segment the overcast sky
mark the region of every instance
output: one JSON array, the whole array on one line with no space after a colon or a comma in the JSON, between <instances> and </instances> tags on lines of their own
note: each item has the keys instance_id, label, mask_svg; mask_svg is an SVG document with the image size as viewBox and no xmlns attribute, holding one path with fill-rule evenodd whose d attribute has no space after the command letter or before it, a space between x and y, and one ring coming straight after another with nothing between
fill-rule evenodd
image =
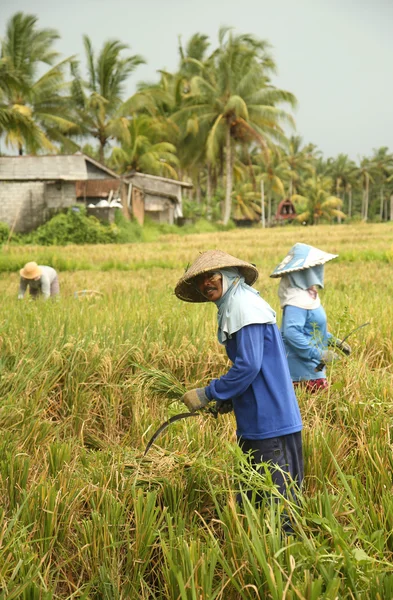
<instances>
[{"instance_id":1,"label":"overcast sky","mask_svg":"<svg viewBox=\"0 0 393 600\"><path fill-rule=\"evenodd\" d=\"M132 53L142 54L148 65L139 66L131 77L128 90L131 94L139 80L157 80L157 69L175 70L178 64L178 35L185 42L196 32L208 34L215 47L219 27L223 25L233 26L238 33L251 33L271 43L278 70L275 85L293 92L299 101L295 116L298 134L307 142L313 142L321 149L326 157L346 153L355 159L371 153L374 147L387 146L393 150L393 0L0 0L0 35L4 34L7 20L17 11L38 15L41 27L55 27L61 35L57 48L66 56L77 53L83 60L82 34L89 34L97 51L106 39L117 38L130 45Z\"/></svg>"}]
</instances>

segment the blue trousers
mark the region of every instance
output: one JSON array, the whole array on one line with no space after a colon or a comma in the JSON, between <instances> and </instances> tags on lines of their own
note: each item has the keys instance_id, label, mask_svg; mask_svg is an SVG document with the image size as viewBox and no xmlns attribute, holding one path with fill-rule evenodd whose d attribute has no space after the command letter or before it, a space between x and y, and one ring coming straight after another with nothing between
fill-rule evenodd
<instances>
[{"instance_id":1,"label":"blue trousers","mask_svg":"<svg viewBox=\"0 0 393 600\"><path fill-rule=\"evenodd\" d=\"M304 474L301 431L288 435L260 440L250 440L239 438L238 442L244 453L249 455L252 466L258 470L258 466L262 463L268 463L268 467L274 483L283 496L287 496L287 484L291 485L291 480L296 483L296 487L300 489ZM260 502L264 499L264 495L258 495L256 500ZM291 487L291 495L296 498L295 491ZM247 491L247 496L251 497L251 491ZM277 470L277 465L281 470ZM285 476L290 474L290 478Z\"/></svg>"}]
</instances>

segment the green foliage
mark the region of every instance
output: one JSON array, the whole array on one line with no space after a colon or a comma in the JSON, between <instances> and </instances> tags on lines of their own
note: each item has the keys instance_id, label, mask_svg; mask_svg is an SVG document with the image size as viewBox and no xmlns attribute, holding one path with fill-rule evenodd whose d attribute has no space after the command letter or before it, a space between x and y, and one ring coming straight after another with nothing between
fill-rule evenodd
<instances>
[{"instance_id":1,"label":"green foliage","mask_svg":"<svg viewBox=\"0 0 393 600\"><path fill-rule=\"evenodd\" d=\"M183 215L185 219L193 219L200 218L205 216L206 209L205 205L195 202L197 201L185 199L183 202Z\"/></svg>"},{"instance_id":2,"label":"green foliage","mask_svg":"<svg viewBox=\"0 0 393 600\"><path fill-rule=\"evenodd\" d=\"M117 243L131 243L139 241L143 241L143 228L134 220L128 221L124 216L121 210L116 210L115 215L115 223L118 229L117 233L116 238Z\"/></svg>"},{"instance_id":3,"label":"green foliage","mask_svg":"<svg viewBox=\"0 0 393 600\"><path fill-rule=\"evenodd\" d=\"M203 218L199 218L195 222L182 226L156 223L147 217L143 227L134 221L127 221L120 211L116 211L116 224L118 228L116 239L117 243L152 242L156 241L162 236L171 235L180 236L198 233L206 233L220 231L229 231L235 227L232 221L226 226L217 223L213 223Z\"/></svg>"},{"instance_id":4,"label":"green foliage","mask_svg":"<svg viewBox=\"0 0 393 600\"><path fill-rule=\"evenodd\" d=\"M339 198L330 194L332 183L331 178L315 175L304 182L302 193L293 195L292 199L298 207L298 214L296 218L301 223L305 222L312 225L325 221L331 222L334 218L341 218L345 219L346 215L340 210L342 206L342 200Z\"/></svg>"},{"instance_id":5,"label":"green foliage","mask_svg":"<svg viewBox=\"0 0 393 600\"><path fill-rule=\"evenodd\" d=\"M54 43L60 36L55 29L39 29L36 16L18 12L13 15L8 23L6 33L2 41L0 75L5 75L0 77L0 129L5 116L7 120L5 140L7 144L17 149L21 155L24 151L35 153L43 151L56 152L56 143L61 143L69 152L78 148L69 138L69 134L74 133L76 126L73 120L73 108L66 93L68 85L65 81L64 71L69 65L69 59L53 64L60 54L54 49ZM42 74L42 64L51 66Z\"/></svg>"},{"instance_id":6,"label":"green foliage","mask_svg":"<svg viewBox=\"0 0 393 600\"><path fill-rule=\"evenodd\" d=\"M6 223L0 222L0 245L4 243L8 240L10 234L10 230L8 225Z\"/></svg>"},{"instance_id":7,"label":"green foliage","mask_svg":"<svg viewBox=\"0 0 393 600\"><path fill-rule=\"evenodd\" d=\"M37 244L45 246L54 245L79 244L102 244L116 242L118 233L117 227L110 225L102 225L96 217L86 215L86 208L83 206L76 206L68 209L67 213L62 213L57 215L31 233L26 235L19 236L19 242L24 243Z\"/></svg>"},{"instance_id":8,"label":"green foliage","mask_svg":"<svg viewBox=\"0 0 393 600\"><path fill-rule=\"evenodd\" d=\"M100 161L104 162L106 148L111 138L129 142L128 120L126 117L140 102L138 94L123 102L125 82L137 66L144 63L144 59L139 55L122 56L123 51L129 47L119 40L114 39L106 41L98 55L95 53L89 36L85 35L83 39L87 64L87 77L83 78L79 71L79 64L75 59L72 64L72 101L77 117L80 132L88 139L94 138L99 140L99 153Z\"/></svg>"},{"instance_id":9,"label":"green foliage","mask_svg":"<svg viewBox=\"0 0 393 600\"><path fill-rule=\"evenodd\" d=\"M126 173L133 170L144 173L178 179L176 168L179 162L176 155L176 147L167 141L163 141L169 138L173 127L169 121L146 115L136 116L129 121L127 138L123 142L121 147L113 147L110 163L113 168L117 169L119 173Z\"/></svg>"}]
</instances>

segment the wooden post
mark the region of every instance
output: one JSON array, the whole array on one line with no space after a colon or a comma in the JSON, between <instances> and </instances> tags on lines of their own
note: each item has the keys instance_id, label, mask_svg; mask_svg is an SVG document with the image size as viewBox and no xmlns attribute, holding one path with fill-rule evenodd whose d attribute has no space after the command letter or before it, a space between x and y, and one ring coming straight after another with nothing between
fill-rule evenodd
<instances>
[{"instance_id":1,"label":"wooden post","mask_svg":"<svg viewBox=\"0 0 393 600\"><path fill-rule=\"evenodd\" d=\"M365 198L364 215L363 217L365 222L366 221L368 220L368 215L369 195L369 177L367 173L366 174L366 189Z\"/></svg>"},{"instance_id":2,"label":"wooden post","mask_svg":"<svg viewBox=\"0 0 393 600\"><path fill-rule=\"evenodd\" d=\"M265 218L265 203L264 186L264 182L262 178L261 181L261 224L264 229L266 227Z\"/></svg>"},{"instance_id":3,"label":"wooden post","mask_svg":"<svg viewBox=\"0 0 393 600\"><path fill-rule=\"evenodd\" d=\"M348 217L351 218L352 214L352 188L350 185L348 195Z\"/></svg>"}]
</instances>

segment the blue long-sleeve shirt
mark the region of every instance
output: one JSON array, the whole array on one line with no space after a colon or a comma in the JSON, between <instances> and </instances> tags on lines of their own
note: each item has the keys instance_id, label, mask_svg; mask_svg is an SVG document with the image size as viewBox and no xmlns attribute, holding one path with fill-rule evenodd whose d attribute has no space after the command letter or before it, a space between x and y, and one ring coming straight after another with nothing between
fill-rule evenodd
<instances>
[{"instance_id":1,"label":"blue long-sleeve shirt","mask_svg":"<svg viewBox=\"0 0 393 600\"><path fill-rule=\"evenodd\" d=\"M275 324L252 324L239 329L226 343L226 352L233 365L225 375L213 381L204 389L209 399L224 400L232 399L237 425L237 436L246 439L256 440L282 436L297 432L302 429L301 416L291 380L280 331Z\"/></svg>"},{"instance_id":2,"label":"blue long-sleeve shirt","mask_svg":"<svg viewBox=\"0 0 393 600\"><path fill-rule=\"evenodd\" d=\"M290 373L293 381L314 380L326 377L326 370L318 371L314 370L321 361L323 351L327 348L328 339L333 336L327 332L327 322L326 313L321 305L316 309L304 309L288 305L284 307L281 329L289 366Z\"/></svg>"}]
</instances>

